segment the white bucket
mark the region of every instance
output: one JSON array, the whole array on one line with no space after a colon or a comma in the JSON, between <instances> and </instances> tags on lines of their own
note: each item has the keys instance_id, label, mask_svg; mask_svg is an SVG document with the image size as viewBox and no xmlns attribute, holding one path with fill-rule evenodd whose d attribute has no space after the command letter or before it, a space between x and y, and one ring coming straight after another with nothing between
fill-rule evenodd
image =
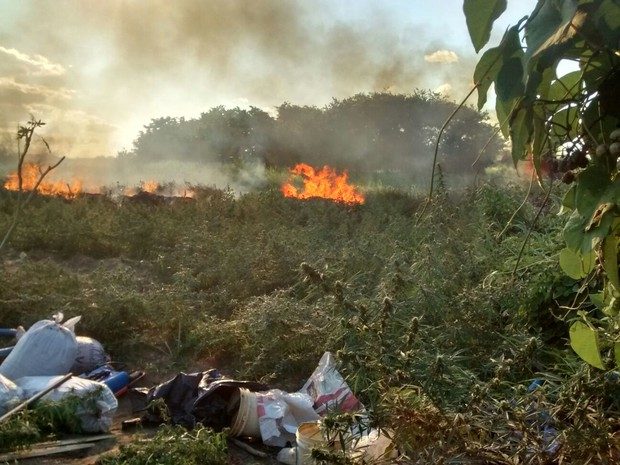
<instances>
[{"instance_id":1,"label":"white bucket","mask_svg":"<svg viewBox=\"0 0 620 465\"><path fill-rule=\"evenodd\" d=\"M255 437L260 439L261 436L258 419L257 404L257 399L256 394L244 388L239 388L238 394L239 404L239 408L232 421L230 434L234 436ZM237 397L237 392L231 397L231 402L235 402Z\"/></svg>"}]
</instances>

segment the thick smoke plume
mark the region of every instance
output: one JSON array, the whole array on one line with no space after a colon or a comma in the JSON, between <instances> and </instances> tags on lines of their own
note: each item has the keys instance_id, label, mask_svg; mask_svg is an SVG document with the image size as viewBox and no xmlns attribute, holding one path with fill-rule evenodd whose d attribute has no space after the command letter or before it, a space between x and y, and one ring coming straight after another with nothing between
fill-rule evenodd
<instances>
[{"instance_id":1,"label":"thick smoke plume","mask_svg":"<svg viewBox=\"0 0 620 465\"><path fill-rule=\"evenodd\" d=\"M460 95L470 82L471 60L460 56L457 62L443 44L429 41L422 27L413 27L415 16L410 27L394 27L394 11L378 1L374 7L349 2L290 0L206 0L152 0L147 2L114 0L102 2L65 1L43 2L26 0L10 6L11 20L0 34L0 126L12 132L18 121L24 121L30 112L48 122L47 136L54 139L56 150L74 157L112 155L118 150L129 145L143 124L158 116L196 116L214 106L252 105L268 109L287 101L303 105L320 105L361 92L383 91L412 92L416 87L451 89L454 95ZM424 58L438 51L448 52L450 59L428 63ZM350 17L364 7L364 20L352 21Z\"/></svg>"}]
</instances>

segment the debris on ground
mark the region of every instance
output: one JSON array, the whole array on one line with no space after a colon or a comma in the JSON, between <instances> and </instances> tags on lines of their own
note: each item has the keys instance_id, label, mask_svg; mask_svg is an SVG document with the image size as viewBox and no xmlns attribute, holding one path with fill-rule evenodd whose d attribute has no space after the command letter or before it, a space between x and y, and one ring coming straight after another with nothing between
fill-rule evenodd
<instances>
[{"instance_id":1,"label":"debris on ground","mask_svg":"<svg viewBox=\"0 0 620 465\"><path fill-rule=\"evenodd\" d=\"M277 457L284 463L305 463L301 457L309 454L313 445L326 446L334 441L326 438L322 418L329 414L354 414L366 419L366 411L337 369L332 354L326 351L317 367L300 391L291 393L257 383L227 379L216 369L191 374L179 373L173 378L150 389L140 388L130 390L134 412L143 412L142 418L126 421L122 428L131 429L140 424L171 424L188 428L207 427L217 432L227 427L231 436L259 439L266 446L283 448ZM395 454L395 449L389 437L369 428L362 432L355 431L352 427L347 439L353 445L348 457L362 460L391 457ZM300 433L312 431L310 440Z\"/></svg>"},{"instance_id":2,"label":"debris on ground","mask_svg":"<svg viewBox=\"0 0 620 465\"><path fill-rule=\"evenodd\" d=\"M64 316L60 312L49 319L38 321L25 331L20 326L16 329L0 328L0 337L12 338L15 344L0 351L0 359L4 358L0 366L0 452L31 446L31 451L14 451L3 455L4 460L16 460L23 458L69 452L93 447L94 441L103 436L87 436L44 443L33 444L44 439L57 438L61 435L103 433L110 431L118 405L117 396L127 391L129 384L143 376L142 372L129 373L113 369L110 360L101 343L92 338L75 335L75 329L81 317L74 317L62 323Z\"/></svg>"},{"instance_id":3,"label":"debris on ground","mask_svg":"<svg viewBox=\"0 0 620 465\"><path fill-rule=\"evenodd\" d=\"M232 444L257 457L268 457L266 453L236 438L248 438L269 447L281 448L277 459L284 463L308 464L310 453L315 446L330 449L335 442L327 436L323 417L335 414L354 414L366 419L365 409L337 370L333 355L326 351L316 369L298 392L287 392L256 382L228 379L216 369L193 373L179 373L170 380L150 388L129 388L145 374L139 371L130 373L112 363L102 344L93 338L75 335L75 328L81 317L75 317L62 324L63 314L56 314L52 319L39 321L27 330L0 329L0 336L16 338L15 346L5 349L6 358L0 365L0 415L0 426L20 430L19 419L14 418L3 425L3 419L19 411L27 418L30 405L62 405L62 417L68 415L72 418L55 425L54 435L65 433L104 433L110 430L118 404L117 398L129 392L133 411L142 416L122 422L122 431L131 431L144 426L160 426L154 438L123 446L119 454L101 459L100 463L106 465L121 463L131 457L132 463L141 463L142 454L154 457L164 454L173 446L186 455L209 453L213 464L226 463L226 442L223 429ZM346 439L353 444L347 458L376 458L395 451L390 439L374 429L355 433L351 427ZM36 456L89 448L93 442L86 439L40 443L30 452ZM17 445L46 437L37 431L16 433L13 443ZM26 457L25 451L9 453L11 460Z\"/></svg>"},{"instance_id":4,"label":"debris on ground","mask_svg":"<svg viewBox=\"0 0 620 465\"><path fill-rule=\"evenodd\" d=\"M67 398L73 398L75 402L75 415L79 418L82 432L90 433L107 432L111 428L114 414L118 406L118 402L112 391L105 384L77 377L72 377L42 397L42 401L57 402ZM27 376L16 380L16 384L21 388L25 396L29 398L46 389L61 377L37 376Z\"/></svg>"}]
</instances>

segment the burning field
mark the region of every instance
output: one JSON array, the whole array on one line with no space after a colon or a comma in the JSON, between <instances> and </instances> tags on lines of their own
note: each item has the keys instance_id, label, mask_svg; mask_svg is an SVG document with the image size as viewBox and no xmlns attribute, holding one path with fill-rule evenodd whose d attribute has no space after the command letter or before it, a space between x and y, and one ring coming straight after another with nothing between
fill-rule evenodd
<instances>
[{"instance_id":1,"label":"burning field","mask_svg":"<svg viewBox=\"0 0 620 465\"><path fill-rule=\"evenodd\" d=\"M36 191L37 195L74 199L82 195L115 194L132 197L142 194L148 194L154 196L192 198L195 194L196 187L188 186L181 188L174 183L161 183L154 180L141 181L137 187L117 187L115 192L108 188L90 186L86 187L84 181L80 179L60 180L51 181L46 178L40 180L43 170L43 166L35 163L25 163L22 168L21 177L22 190L26 192ZM290 169L290 179L283 183L280 190L285 197L302 200L318 198L349 205L362 204L366 201L359 188L351 184L346 171L339 174L336 170L328 166L316 169L309 165L301 163ZM18 191L20 184L18 172L14 171L9 174L3 184L3 188L9 191ZM300 183L299 187L295 186Z\"/></svg>"},{"instance_id":2,"label":"burning field","mask_svg":"<svg viewBox=\"0 0 620 465\"><path fill-rule=\"evenodd\" d=\"M304 200L314 198L319 198L326 199L346 204L363 204L365 199L362 193L354 186L348 182L348 174L346 171L339 175L333 168L326 166L320 169L316 169L306 164L300 163L289 171L294 176L301 177L303 185L299 188L295 187L293 179L286 182L282 185L281 190L284 196L292 198Z\"/></svg>"},{"instance_id":3,"label":"burning field","mask_svg":"<svg viewBox=\"0 0 620 465\"><path fill-rule=\"evenodd\" d=\"M34 163L24 163L21 172L21 187L24 192L30 192L35 191L37 195L56 197L67 199L74 199L84 195L99 195L104 194L114 197L120 195L131 197L142 193L154 196L191 198L195 193L191 186L180 187L173 183L163 183L153 180L141 181L138 186L117 186L113 188L86 186L82 179L58 180L50 180L46 177L41 179L44 170L44 166ZM16 192L20 189L20 176L16 170L7 175L3 185L4 190Z\"/></svg>"}]
</instances>

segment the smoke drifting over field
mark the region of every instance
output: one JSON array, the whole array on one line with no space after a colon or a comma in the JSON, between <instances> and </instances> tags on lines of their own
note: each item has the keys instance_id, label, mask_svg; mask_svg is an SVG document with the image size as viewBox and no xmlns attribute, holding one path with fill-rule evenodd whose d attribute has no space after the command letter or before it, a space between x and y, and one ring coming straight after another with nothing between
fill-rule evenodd
<instances>
[{"instance_id":1,"label":"smoke drifting over field","mask_svg":"<svg viewBox=\"0 0 620 465\"><path fill-rule=\"evenodd\" d=\"M382 2L370 5L355 2L258 0L251 2L237 0L197 1L193 0L134 2L112 0L104 2L60 1L40 2L30 1L7 3L0 41L0 126L11 131L31 113L47 121L47 134L58 151L74 156L114 155L118 149L129 146L140 127L154 117L173 115L195 116L213 106L256 106L267 109L286 101L302 104L319 105L360 92L384 91L411 92L414 88L449 89L456 96L470 83L471 60L446 49L445 44L430 39L425 26L417 25L415 14L406 25L394 26L398 10ZM449 59L424 60L438 51ZM364 11L363 19L354 17Z\"/></svg>"}]
</instances>

